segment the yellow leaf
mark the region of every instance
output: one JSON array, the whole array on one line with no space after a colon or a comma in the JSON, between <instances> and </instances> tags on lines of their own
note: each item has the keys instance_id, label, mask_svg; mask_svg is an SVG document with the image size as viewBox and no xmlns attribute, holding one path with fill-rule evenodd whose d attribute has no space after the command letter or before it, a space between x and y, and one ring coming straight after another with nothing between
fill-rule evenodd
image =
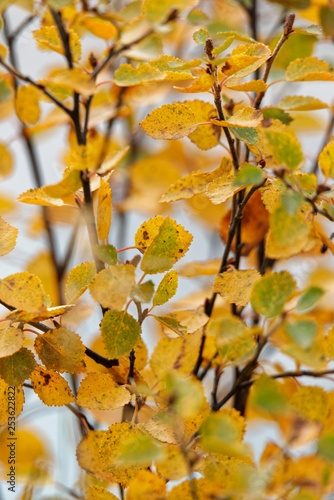
<instances>
[{"instance_id":1,"label":"yellow leaf","mask_svg":"<svg viewBox=\"0 0 334 500\"><path fill-rule=\"evenodd\" d=\"M18 351L22 346L24 342L24 335L22 330L10 326L8 327L0 329L0 358L8 356Z\"/></svg>"},{"instance_id":2,"label":"yellow leaf","mask_svg":"<svg viewBox=\"0 0 334 500\"><path fill-rule=\"evenodd\" d=\"M298 389L289 401L289 405L303 417L309 420L315 420L323 423L328 413L329 409L328 395L321 387L301 386Z\"/></svg>"},{"instance_id":3,"label":"yellow leaf","mask_svg":"<svg viewBox=\"0 0 334 500\"><path fill-rule=\"evenodd\" d=\"M108 239L111 221L112 213L112 194L110 186L108 182L101 178L101 183L100 187L98 191L98 197L97 220L97 228L98 238L101 240Z\"/></svg>"},{"instance_id":4,"label":"yellow leaf","mask_svg":"<svg viewBox=\"0 0 334 500\"><path fill-rule=\"evenodd\" d=\"M308 111L313 110L324 109L329 107L327 104L313 97L309 97L294 95L296 96L287 96L281 100L279 104L278 103L278 108L289 111Z\"/></svg>"},{"instance_id":5,"label":"yellow leaf","mask_svg":"<svg viewBox=\"0 0 334 500\"><path fill-rule=\"evenodd\" d=\"M252 269L244 270L240 270L232 268L217 276L214 282L214 292L218 293L230 303L235 304L242 307L246 306L250 299L253 286L261 277L260 273L257 271Z\"/></svg>"},{"instance_id":6,"label":"yellow leaf","mask_svg":"<svg viewBox=\"0 0 334 500\"><path fill-rule=\"evenodd\" d=\"M207 125L199 125L195 131L188 135L188 138L202 150L207 150L216 146L219 142L221 131L221 129L215 125L205 124ZM198 123L204 122L209 122L211 118L216 117L217 113L215 107L205 101L193 100L191 101L186 101L185 103L195 115L195 118Z\"/></svg>"},{"instance_id":7,"label":"yellow leaf","mask_svg":"<svg viewBox=\"0 0 334 500\"><path fill-rule=\"evenodd\" d=\"M102 307L120 311L125 303L127 298L130 294L132 288L135 284L135 267L129 264L123 265L113 265L99 272L93 279L89 286L90 291L92 296Z\"/></svg>"},{"instance_id":8,"label":"yellow leaf","mask_svg":"<svg viewBox=\"0 0 334 500\"><path fill-rule=\"evenodd\" d=\"M178 103L167 104L152 111L140 124L144 131L151 137L155 139L176 139L181 138L189 134L195 130L198 124L194 114L186 104Z\"/></svg>"},{"instance_id":9,"label":"yellow leaf","mask_svg":"<svg viewBox=\"0 0 334 500\"><path fill-rule=\"evenodd\" d=\"M153 67L148 63L142 63L136 68L129 64L124 63L115 71L114 78L114 82L119 86L130 86L163 80L166 75Z\"/></svg>"},{"instance_id":10,"label":"yellow leaf","mask_svg":"<svg viewBox=\"0 0 334 500\"><path fill-rule=\"evenodd\" d=\"M0 256L6 255L13 250L15 246L18 233L18 229L8 223L0 216Z\"/></svg>"},{"instance_id":11,"label":"yellow leaf","mask_svg":"<svg viewBox=\"0 0 334 500\"><path fill-rule=\"evenodd\" d=\"M95 16L88 16L81 19L80 23L89 31L94 35L105 40L109 40L116 37L118 32L115 26L108 20L101 17Z\"/></svg>"},{"instance_id":12,"label":"yellow leaf","mask_svg":"<svg viewBox=\"0 0 334 500\"><path fill-rule=\"evenodd\" d=\"M66 302L76 302L79 297L83 294L96 274L96 268L94 262L86 262L77 266L70 271L66 284L65 292Z\"/></svg>"},{"instance_id":13,"label":"yellow leaf","mask_svg":"<svg viewBox=\"0 0 334 500\"><path fill-rule=\"evenodd\" d=\"M109 410L113 410L122 407L131 401L131 394L124 386L120 386L115 383L111 375L107 373L93 373L88 374L84 380L82 381L78 390L77 398L77 402L79 406L90 409Z\"/></svg>"},{"instance_id":14,"label":"yellow leaf","mask_svg":"<svg viewBox=\"0 0 334 500\"><path fill-rule=\"evenodd\" d=\"M220 69L225 76L233 76L233 79L242 78L253 73L256 69L260 67L268 60L271 55L270 49L266 45L259 43L252 43L244 45L239 45L237 48L233 49L230 56L222 60L223 65ZM216 64L220 63L219 58Z\"/></svg>"},{"instance_id":15,"label":"yellow leaf","mask_svg":"<svg viewBox=\"0 0 334 500\"><path fill-rule=\"evenodd\" d=\"M329 143L328 143L322 151L319 156L318 162L322 172L327 180L328 176L334 178L334 141L333 141Z\"/></svg>"},{"instance_id":16,"label":"yellow leaf","mask_svg":"<svg viewBox=\"0 0 334 500\"><path fill-rule=\"evenodd\" d=\"M51 462L51 458L47 449L47 445L44 439L42 438L40 430L36 425L36 430L25 428L23 423L17 430L16 428L15 436L18 442L20 442L20 453L16 455L15 467L16 475L16 480L22 481L25 484L33 475L39 481L47 479L48 474L46 470L47 466ZM0 442L0 461L4 464L8 465L8 442L6 434L3 432Z\"/></svg>"},{"instance_id":17,"label":"yellow leaf","mask_svg":"<svg viewBox=\"0 0 334 500\"><path fill-rule=\"evenodd\" d=\"M202 261L196 261L190 262L184 265L178 270L178 274L183 277L191 278L204 275L205 276L212 276L212 275L216 276L220 267L221 259L211 259L211 260L200 262Z\"/></svg>"},{"instance_id":18,"label":"yellow leaf","mask_svg":"<svg viewBox=\"0 0 334 500\"><path fill-rule=\"evenodd\" d=\"M118 500L118 497L108 491L104 488L100 486L92 485L86 491L85 496L85 500Z\"/></svg>"},{"instance_id":19,"label":"yellow leaf","mask_svg":"<svg viewBox=\"0 0 334 500\"><path fill-rule=\"evenodd\" d=\"M332 67L326 62L319 59L315 57L306 57L302 59L297 59L291 62L288 67L286 71L286 81L330 81L334 80L334 72Z\"/></svg>"},{"instance_id":20,"label":"yellow leaf","mask_svg":"<svg viewBox=\"0 0 334 500\"><path fill-rule=\"evenodd\" d=\"M44 251L36 255L36 256L27 266L26 271L35 275L41 280L44 289L47 294L51 299L52 304L59 304L59 298L58 279L57 274L53 260L50 252ZM48 315L53 311L43 311L43 313L50 317L52 316ZM66 309L62 310L57 314L61 314L66 311Z\"/></svg>"},{"instance_id":21,"label":"yellow leaf","mask_svg":"<svg viewBox=\"0 0 334 500\"><path fill-rule=\"evenodd\" d=\"M16 95L15 104L15 108L18 118L24 123L32 125L36 124L40 117L40 112L39 101L40 91L36 87L32 85L18 87L19 88Z\"/></svg>"},{"instance_id":22,"label":"yellow leaf","mask_svg":"<svg viewBox=\"0 0 334 500\"><path fill-rule=\"evenodd\" d=\"M143 500L145 497L151 500L162 500L166 495L166 483L162 478L148 470L142 470L131 480L128 486L127 493L127 500Z\"/></svg>"},{"instance_id":23,"label":"yellow leaf","mask_svg":"<svg viewBox=\"0 0 334 500\"><path fill-rule=\"evenodd\" d=\"M162 152L135 162L131 167L131 179L130 196L121 203L122 210L135 210L146 211L157 214L167 210L167 206L160 203L161 195L167 190L169 186L179 178L179 171L172 160L165 157ZM149 198L147 195L148 191L150 194Z\"/></svg>"},{"instance_id":24,"label":"yellow leaf","mask_svg":"<svg viewBox=\"0 0 334 500\"><path fill-rule=\"evenodd\" d=\"M79 373L83 371L83 365L82 361L85 353L85 348L81 341L79 335L69 330L62 328L58 328L56 329L50 330L42 335L38 335L35 340L34 346L39 357L43 363L48 369L55 370L60 372Z\"/></svg>"},{"instance_id":25,"label":"yellow leaf","mask_svg":"<svg viewBox=\"0 0 334 500\"><path fill-rule=\"evenodd\" d=\"M36 188L34 189L30 189L18 196L17 200L24 203L45 206L54 206L59 207L67 205L72 207L75 203L74 197L68 203L67 199L55 198L49 196L44 192L42 188Z\"/></svg>"},{"instance_id":26,"label":"yellow leaf","mask_svg":"<svg viewBox=\"0 0 334 500\"><path fill-rule=\"evenodd\" d=\"M209 183L227 174L226 171L230 172L232 169L232 163L226 158L224 158L218 168L209 172L201 172L200 170L190 173L170 186L167 192L161 197L161 201L167 202L190 198L197 194L205 192Z\"/></svg>"},{"instance_id":27,"label":"yellow leaf","mask_svg":"<svg viewBox=\"0 0 334 500\"><path fill-rule=\"evenodd\" d=\"M245 106L240 110L226 120L212 120L212 123L225 127L234 127L239 128L247 127L245 128L253 127L257 127L262 121L263 117L260 111L254 109L253 107Z\"/></svg>"},{"instance_id":28,"label":"yellow leaf","mask_svg":"<svg viewBox=\"0 0 334 500\"><path fill-rule=\"evenodd\" d=\"M5 178L12 173L13 165L13 158L10 152L7 148L5 144L0 143L0 180L1 180Z\"/></svg>"},{"instance_id":29,"label":"yellow leaf","mask_svg":"<svg viewBox=\"0 0 334 500\"><path fill-rule=\"evenodd\" d=\"M100 451L106 431L89 431L86 436L82 439L77 448L76 454L79 466L84 470L92 474L98 479L105 481L110 481L112 477L108 466L105 462L104 458Z\"/></svg>"},{"instance_id":30,"label":"yellow leaf","mask_svg":"<svg viewBox=\"0 0 334 500\"><path fill-rule=\"evenodd\" d=\"M243 189L243 187L235 185L234 182L235 177L233 168L228 172L224 167L224 172L219 177L207 183L205 192L210 200L214 205L222 203L233 197L234 194ZM229 165L229 163L223 157L222 164Z\"/></svg>"},{"instance_id":31,"label":"yellow leaf","mask_svg":"<svg viewBox=\"0 0 334 500\"><path fill-rule=\"evenodd\" d=\"M77 450L77 457L80 467L89 472L99 479L114 483L115 482L120 483L125 487L133 477L137 475L141 468L137 466L124 466L116 465L116 460L118 457L120 448L123 441L133 436L135 431L131 429L130 423L115 423L106 431L89 431L79 444Z\"/></svg>"},{"instance_id":32,"label":"yellow leaf","mask_svg":"<svg viewBox=\"0 0 334 500\"><path fill-rule=\"evenodd\" d=\"M95 84L94 80L91 79L89 75L79 68L73 68L58 73L47 81L58 86L67 88L85 96L89 96L95 94L98 89Z\"/></svg>"},{"instance_id":33,"label":"yellow leaf","mask_svg":"<svg viewBox=\"0 0 334 500\"><path fill-rule=\"evenodd\" d=\"M154 316L156 320L160 322L163 326L163 330L166 336L170 335L169 329L170 329L182 337L187 334L191 334L204 326L208 321L208 316L206 315L202 306L201 306L196 309L184 310L176 311L168 314L164 316ZM167 327L167 331L166 331L164 327Z\"/></svg>"},{"instance_id":34,"label":"yellow leaf","mask_svg":"<svg viewBox=\"0 0 334 500\"><path fill-rule=\"evenodd\" d=\"M188 376L192 371L195 365L194 352L198 352L199 347L201 340L201 330L198 335L196 332L183 338L179 337L173 339L163 338L159 341L154 350L150 359L150 365L153 371L160 380L163 377L168 373L174 370L183 375Z\"/></svg>"},{"instance_id":35,"label":"yellow leaf","mask_svg":"<svg viewBox=\"0 0 334 500\"><path fill-rule=\"evenodd\" d=\"M48 406L60 406L67 405L73 402L74 398L66 380L56 372L51 370L47 370L40 365L30 374L30 379L35 392L44 404Z\"/></svg>"},{"instance_id":36,"label":"yellow leaf","mask_svg":"<svg viewBox=\"0 0 334 500\"><path fill-rule=\"evenodd\" d=\"M248 82L242 83L236 83L239 81L235 79L229 79L225 84L226 87L230 89L235 91L254 92L265 92L267 88L267 84L262 80L252 80Z\"/></svg>"},{"instance_id":37,"label":"yellow leaf","mask_svg":"<svg viewBox=\"0 0 334 500\"><path fill-rule=\"evenodd\" d=\"M82 185L79 171L75 169L70 169L65 170L63 174L63 180L56 184L45 186L42 189L45 194L50 197L55 198L63 198L67 196L76 192Z\"/></svg>"},{"instance_id":38,"label":"yellow leaf","mask_svg":"<svg viewBox=\"0 0 334 500\"><path fill-rule=\"evenodd\" d=\"M156 216L143 223L137 231L135 237L135 244L138 249L143 253L144 253L154 240L159 233L159 231L164 221L164 216Z\"/></svg>"},{"instance_id":39,"label":"yellow leaf","mask_svg":"<svg viewBox=\"0 0 334 500\"><path fill-rule=\"evenodd\" d=\"M100 486L92 485L86 491L85 496L85 500L118 500L118 497L108 491L104 488Z\"/></svg>"},{"instance_id":40,"label":"yellow leaf","mask_svg":"<svg viewBox=\"0 0 334 500\"><path fill-rule=\"evenodd\" d=\"M52 50L63 55L64 53L63 45L58 32L56 26L42 26L40 29L33 32L33 35L38 44L39 48L43 50ZM77 33L70 29L67 31L70 37L70 48L72 56L74 61L78 61L81 56L81 45L79 37Z\"/></svg>"},{"instance_id":41,"label":"yellow leaf","mask_svg":"<svg viewBox=\"0 0 334 500\"><path fill-rule=\"evenodd\" d=\"M209 90L213 85L215 81L215 78L211 75L204 73L203 75L191 82L191 83L188 87L184 87L174 86L173 88L178 91L184 93L196 93L205 92Z\"/></svg>"},{"instance_id":42,"label":"yellow leaf","mask_svg":"<svg viewBox=\"0 0 334 500\"><path fill-rule=\"evenodd\" d=\"M45 307L45 293L40 279L36 276L27 272L21 272L9 276L1 280L0 281L0 299L5 303L18 309L22 309L33 314L37 314L43 311Z\"/></svg>"},{"instance_id":43,"label":"yellow leaf","mask_svg":"<svg viewBox=\"0 0 334 500\"><path fill-rule=\"evenodd\" d=\"M23 388L20 386L16 386L14 391L12 387L11 387L0 377L0 392L1 396L0 401L0 426L8 425L8 406L9 401L13 401L13 412L10 416L17 418L22 411L25 399L24 394ZM7 456L6 463L7 463L8 458Z\"/></svg>"},{"instance_id":44,"label":"yellow leaf","mask_svg":"<svg viewBox=\"0 0 334 500\"><path fill-rule=\"evenodd\" d=\"M188 474L186 461L184 456L180 450L180 446L171 445L167 446L164 446L164 450L165 454L164 459L158 461L157 466L158 473L162 475L165 479L170 480L178 480L184 478Z\"/></svg>"},{"instance_id":45,"label":"yellow leaf","mask_svg":"<svg viewBox=\"0 0 334 500\"><path fill-rule=\"evenodd\" d=\"M41 313L37 314L28 313L20 309L16 309L11 312L7 314L6 319L13 321L19 321L28 323L33 322L37 322L56 317L64 314L73 308L73 305L65 305L63 306L59 306L42 309L44 310Z\"/></svg>"}]
</instances>

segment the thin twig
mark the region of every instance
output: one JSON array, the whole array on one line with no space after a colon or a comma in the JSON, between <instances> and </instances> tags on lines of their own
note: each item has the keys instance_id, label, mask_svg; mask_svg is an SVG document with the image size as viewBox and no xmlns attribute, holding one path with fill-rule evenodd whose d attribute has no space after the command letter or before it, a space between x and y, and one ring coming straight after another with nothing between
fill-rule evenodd
<instances>
[{"instance_id":1,"label":"thin twig","mask_svg":"<svg viewBox=\"0 0 334 500\"><path fill-rule=\"evenodd\" d=\"M293 25L295 18L295 14L291 13L287 18L284 25L283 29L283 33L274 50L271 56L267 61L264 74L262 80L265 82L267 82L271 68L281 48L286 41L293 32ZM262 101L265 95L265 91L258 93L257 97L254 104L255 109L259 109Z\"/></svg>"},{"instance_id":2,"label":"thin twig","mask_svg":"<svg viewBox=\"0 0 334 500\"><path fill-rule=\"evenodd\" d=\"M16 69L12 67L4 61L0 55L0 64L13 76L21 80L31 84L40 90L51 100L61 109L68 115L72 118L74 112L66 106L49 92L45 87L45 86L35 81L28 76L22 74Z\"/></svg>"}]
</instances>

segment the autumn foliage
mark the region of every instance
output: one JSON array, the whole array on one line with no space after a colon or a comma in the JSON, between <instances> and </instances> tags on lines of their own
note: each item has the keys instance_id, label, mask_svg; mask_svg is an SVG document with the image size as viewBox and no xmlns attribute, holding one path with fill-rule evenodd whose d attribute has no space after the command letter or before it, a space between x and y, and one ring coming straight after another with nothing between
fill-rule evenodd
<instances>
[{"instance_id":1,"label":"autumn foliage","mask_svg":"<svg viewBox=\"0 0 334 500\"><path fill-rule=\"evenodd\" d=\"M7 470L8 394L15 387L16 436L18 449L17 478L21 499L47 499L50 486L60 498L149 500L235 500L250 499L321 500L334 491L334 364L333 260L334 172L333 108L325 89L333 90L334 68L315 54L334 40L334 9L330 0L209 0L143 0L113 2L86 0L0 0L2 40L0 47L0 118L15 125L33 176L15 202L0 194L0 254L3 259L0 283L0 466L5 486ZM29 429L34 420L25 401L33 393L43 402L46 423L53 405L73 414L77 427L76 454L63 450L72 469L77 462L82 472L71 485L55 478L52 455L37 428ZM49 165L40 163L37 150L45 134L63 130L66 141L48 157L63 164L56 183L47 182ZM53 65L39 74L27 73L17 64L22 35L37 50L50 54ZM24 230L33 239L43 239L46 249L23 262L16 258L19 220L24 207L29 208ZM15 144L11 139L0 142L0 178L6 180L13 173ZM318 135L319 150L310 151L306 141L309 134ZM258 424L272 430L272 439L262 442ZM300 94L305 82L312 82L313 96ZM24 13L22 23L13 23L12 11ZM15 273L5 273L8 262L15 265ZM61 248L59 241L65 230L69 237ZM200 259L187 258L189 247Z\"/></svg>"}]
</instances>

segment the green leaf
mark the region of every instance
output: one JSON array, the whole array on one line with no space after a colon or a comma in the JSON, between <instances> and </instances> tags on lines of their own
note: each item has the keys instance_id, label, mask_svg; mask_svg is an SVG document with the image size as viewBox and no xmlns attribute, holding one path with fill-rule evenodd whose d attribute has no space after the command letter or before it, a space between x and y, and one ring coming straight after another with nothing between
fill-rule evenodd
<instances>
[{"instance_id":1,"label":"green leaf","mask_svg":"<svg viewBox=\"0 0 334 500\"><path fill-rule=\"evenodd\" d=\"M304 202L304 198L301 193L294 192L289 190L286 190L282 195L281 199L282 205L284 209L288 215L293 216L295 215L300 207Z\"/></svg>"},{"instance_id":2,"label":"green leaf","mask_svg":"<svg viewBox=\"0 0 334 500\"><path fill-rule=\"evenodd\" d=\"M325 292L322 288L315 286L310 286L310 287L306 289L302 295L300 296L296 309L296 311L303 311L310 308L315 305L318 300L322 297Z\"/></svg>"},{"instance_id":3,"label":"green leaf","mask_svg":"<svg viewBox=\"0 0 334 500\"><path fill-rule=\"evenodd\" d=\"M237 173L233 183L236 186L243 186L260 185L266 177L265 172L258 166L247 163L243 163Z\"/></svg>"},{"instance_id":4,"label":"green leaf","mask_svg":"<svg viewBox=\"0 0 334 500\"><path fill-rule=\"evenodd\" d=\"M209 37L209 35L208 31L204 29L201 29L194 32L193 37L194 40L197 44L205 46L206 42L206 41Z\"/></svg>"},{"instance_id":5,"label":"green leaf","mask_svg":"<svg viewBox=\"0 0 334 500\"><path fill-rule=\"evenodd\" d=\"M268 318L272 318L278 316L283 309L285 303L293 293L296 287L296 284L291 275L286 270L278 273L273 273L265 276L254 285L251 298L251 303L256 312Z\"/></svg>"},{"instance_id":6,"label":"green leaf","mask_svg":"<svg viewBox=\"0 0 334 500\"><path fill-rule=\"evenodd\" d=\"M205 418L199 430L201 446L202 446L204 450L210 453L217 453L231 457L242 457L249 454L249 450L246 444L242 443L241 439L244 426L243 420L237 412L225 413L224 410L218 413L211 413Z\"/></svg>"},{"instance_id":7,"label":"green leaf","mask_svg":"<svg viewBox=\"0 0 334 500\"><path fill-rule=\"evenodd\" d=\"M0 377L10 386L18 386L22 384L25 380L29 378L31 373L36 365L33 353L28 349L23 347L18 351L11 355L6 357L0 358Z\"/></svg>"},{"instance_id":8,"label":"green leaf","mask_svg":"<svg viewBox=\"0 0 334 500\"><path fill-rule=\"evenodd\" d=\"M234 127L230 128L231 131L234 135L236 137L247 144L256 145L259 139L259 136L257 131L256 128L248 127L250 128L232 128Z\"/></svg>"},{"instance_id":9,"label":"green leaf","mask_svg":"<svg viewBox=\"0 0 334 500\"><path fill-rule=\"evenodd\" d=\"M287 113L283 110L275 107L269 107L261 110L263 116L269 119L275 119L281 121L283 124L288 125L293 121L293 118Z\"/></svg>"},{"instance_id":10,"label":"green leaf","mask_svg":"<svg viewBox=\"0 0 334 500\"><path fill-rule=\"evenodd\" d=\"M158 233L146 251L141 262L141 268L145 273L154 274L169 270L174 264L178 260L186 253L193 238L191 234L173 220L167 217L160 226Z\"/></svg>"},{"instance_id":11,"label":"green leaf","mask_svg":"<svg viewBox=\"0 0 334 500\"><path fill-rule=\"evenodd\" d=\"M314 322L310 321L304 321L295 321L284 324L284 328L288 335L292 340L303 348L306 349L312 346L315 337L317 332L317 326Z\"/></svg>"},{"instance_id":12,"label":"green leaf","mask_svg":"<svg viewBox=\"0 0 334 500\"><path fill-rule=\"evenodd\" d=\"M257 409L262 410L270 414L279 415L285 412L286 404L286 400L281 390L279 383L266 375L260 375L256 380L253 385L251 391L251 406L253 406Z\"/></svg>"},{"instance_id":13,"label":"green leaf","mask_svg":"<svg viewBox=\"0 0 334 500\"><path fill-rule=\"evenodd\" d=\"M185 379L174 373L168 373L165 379L165 387L169 401L172 401L172 406L175 412L185 418L193 417L197 415L204 406L205 400L202 387L198 380L191 378Z\"/></svg>"},{"instance_id":14,"label":"green leaf","mask_svg":"<svg viewBox=\"0 0 334 500\"><path fill-rule=\"evenodd\" d=\"M314 46L317 40L316 36L305 36L305 34L297 33L295 32L292 37L290 35L281 48L274 62L274 68L277 68L281 70L285 70L291 62L297 58L303 58L311 56L313 51ZM273 38L269 45L270 49L273 51L279 40L280 35Z\"/></svg>"},{"instance_id":15,"label":"green leaf","mask_svg":"<svg viewBox=\"0 0 334 500\"><path fill-rule=\"evenodd\" d=\"M208 336L214 336L217 349L226 363L229 362L235 364L237 364L249 358L255 347L254 335L251 329L248 329L245 323L240 318L231 316L220 318L214 318L210 319L206 330Z\"/></svg>"},{"instance_id":16,"label":"green leaf","mask_svg":"<svg viewBox=\"0 0 334 500\"><path fill-rule=\"evenodd\" d=\"M187 327L181 324L178 319L172 316L165 315L167 316L154 316L155 319L159 322L179 335L180 337L184 337L187 333Z\"/></svg>"},{"instance_id":17,"label":"green leaf","mask_svg":"<svg viewBox=\"0 0 334 500\"><path fill-rule=\"evenodd\" d=\"M119 454L116 458L116 465L125 465L129 466L134 465L143 465L150 466L153 461L162 459L164 455L163 449L159 446L149 434L136 432L135 435L128 438L121 443Z\"/></svg>"},{"instance_id":18,"label":"green leaf","mask_svg":"<svg viewBox=\"0 0 334 500\"><path fill-rule=\"evenodd\" d=\"M108 354L112 358L117 358L129 354L132 349L136 346L140 338L141 330L139 323L130 315L125 311L107 311L101 323L101 332Z\"/></svg>"},{"instance_id":19,"label":"green leaf","mask_svg":"<svg viewBox=\"0 0 334 500\"><path fill-rule=\"evenodd\" d=\"M166 274L160 283L153 298L153 306L157 306L162 305L169 301L175 294L177 290L178 284L178 276L176 270L172 270Z\"/></svg>"},{"instance_id":20,"label":"green leaf","mask_svg":"<svg viewBox=\"0 0 334 500\"><path fill-rule=\"evenodd\" d=\"M114 246L107 244L109 245L96 245L94 249L94 252L97 257L105 263L109 265L114 265L117 263L118 257L117 251L115 247Z\"/></svg>"},{"instance_id":21,"label":"green leaf","mask_svg":"<svg viewBox=\"0 0 334 500\"><path fill-rule=\"evenodd\" d=\"M334 431L330 431L325 433L320 437L320 438L318 442L318 453L322 456L331 461L334 461Z\"/></svg>"},{"instance_id":22,"label":"green leaf","mask_svg":"<svg viewBox=\"0 0 334 500\"><path fill-rule=\"evenodd\" d=\"M279 131L273 131L269 129L263 131L269 143L271 152L273 156L276 163L280 166L286 166L288 169L293 170L297 169L301 164L303 160L303 156L302 151L300 144L296 138L291 134L287 132Z\"/></svg>"}]
</instances>

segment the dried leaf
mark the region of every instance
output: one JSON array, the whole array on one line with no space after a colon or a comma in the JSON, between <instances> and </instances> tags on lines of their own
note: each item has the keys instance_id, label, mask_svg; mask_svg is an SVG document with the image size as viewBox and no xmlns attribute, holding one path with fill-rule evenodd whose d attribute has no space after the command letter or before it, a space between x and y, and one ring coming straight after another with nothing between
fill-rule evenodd
<instances>
[{"instance_id":1,"label":"dried leaf","mask_svg":"<svg viewBox=\"0 0 334 500\"><path fill-rule=\"evenodd\" d=\"M132 288L135 284L135 267L129 264L123 265L113 265L101 271L94 277L89 286L89 289L94 300L96 300L102 307L120 311L125 303L127 298L130 294Z\"/></svg>"},{"instance_id":2,"label":"dried leaf","mask_svg":"<svg viewBox=\"0 0 334 500\"><path fill-rule=\"evenodd\" d=\"M30 379L34 390L43 403L49 406L60 406L67 405L73 402L74 398L67 382L63 377L56 372L51 370L48 370L39 365L34 370L30 375Z\"/></svg>"},{"instance_id":3,"label":"dried leaf","mask_svg":"<svg viewBox=\"0 0 334 500\"><path fill-rule=\"evenodd\" d=\"M232 268L217 276L214 282L214 292L219 294L230 303L235 304L242 307L246 306L250 299L253 286L261 277L260 273L257 271L252 269L244 270L240 270Z\"/></svg>"},{"instance_id":4,"label":"dried leaf","mask_svg":"<svg viewBox=\"0 0 334 500\"><path fill-rule=\"evenodd\" d=\"M82 407L90 409L109 410L113 410L122 407L131 401L131 393L123 386L118 386L114 381L111 375L107 373L96 373L92 372L87 374L86 378L82 381L78 390L77 399L77 404Z\"/></svg>"},{"instance_id":5,"label":"dried leaf","mask_svg":"<svg viewBox=\"0 0 334 500\"><path fill-rule=\"evenodd\" d=\"M43 363L48 369L61 372L75 373L79 373L83 371L83 360L85 353L85 348L81 341L79 335L69 330L62 328L56 328L58 329L50 330L42 335L38 335L35 340L34 346L39 357Z\"/></svg>"}]
</instances>

